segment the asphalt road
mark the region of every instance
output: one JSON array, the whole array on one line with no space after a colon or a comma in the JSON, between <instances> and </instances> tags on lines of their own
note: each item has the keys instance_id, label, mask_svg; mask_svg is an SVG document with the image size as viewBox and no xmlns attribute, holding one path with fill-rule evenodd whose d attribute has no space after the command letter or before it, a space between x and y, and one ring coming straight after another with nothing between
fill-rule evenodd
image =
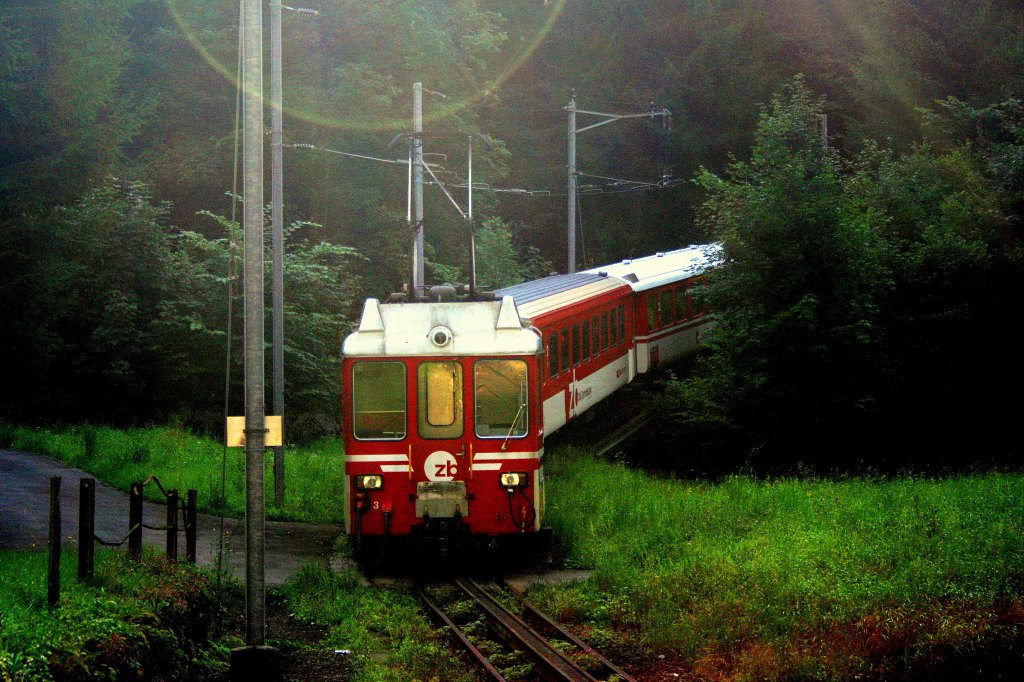
<instances>
[{"instance_id":1,"label":"asphalt road","mask_svg":"<svg viewBox=\"0 0 1024 682\"><path fill-rule=\"evenodd\" d=\"M62 477L61 498L62 535L65 546L77 546L78 530L79 480L93 476L48 457L16 451L0 450L0 549L46 549L49 517L49 479L54 476ZM281 522L265 522L265 582L270 587L281 585L307 562L329 567L333 542L343 532L340 525ZM119 541L126 535L128 527L128 495L97 481L95 535L106 541ZM224 547L222 566L240 580L245 581L245 522L237 519L223 519ZM198 519L197 564L212 569L217 569L220 541L221 517L200 514ZM147 502L144 507L144 525L165 526L167 507ZM166 532L144 529L143 544L163 549L166 545ZM184 534L179 533L178 558L184 559Z\"/></svg>"}]
</instances>

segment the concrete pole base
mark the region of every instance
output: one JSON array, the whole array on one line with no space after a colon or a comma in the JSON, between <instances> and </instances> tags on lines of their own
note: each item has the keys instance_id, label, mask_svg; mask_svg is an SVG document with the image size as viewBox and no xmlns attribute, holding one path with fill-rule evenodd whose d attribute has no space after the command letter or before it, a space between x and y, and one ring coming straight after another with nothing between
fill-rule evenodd
<instances>
[{"instance_id":1,"label":"concrete pole base","mask_svg":"<svg viewBox=\"0 0 1024 682\"><path fill-rule=\"evenodd\" d=\"M231 650L229 679L233 682L282 682L283 678L282 664L283 660L279 649L269 646L246 646Z\"/></svg>"}]
</instances>

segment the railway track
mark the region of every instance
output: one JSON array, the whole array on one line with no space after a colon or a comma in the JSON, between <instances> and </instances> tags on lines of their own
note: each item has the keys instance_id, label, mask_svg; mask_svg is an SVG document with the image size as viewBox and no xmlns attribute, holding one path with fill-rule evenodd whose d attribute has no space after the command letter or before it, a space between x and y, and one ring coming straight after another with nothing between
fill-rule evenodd
<instances>
[{"instance_id":1,"label":"railway track","mask_svg":"<svg viewBox=\"0 0 1024 682\"><path fill-rule=\"evenodd\" d=\"M509 682L532 680L568 680L576 682L617 681L630 682L634 679L526 601L520 603L521 615L508 607L476 581L468 578L457 578L450 581L417 586L418 595L437 618L447 626L457 640L494 680Z\"/></svg>"}]
</instances>

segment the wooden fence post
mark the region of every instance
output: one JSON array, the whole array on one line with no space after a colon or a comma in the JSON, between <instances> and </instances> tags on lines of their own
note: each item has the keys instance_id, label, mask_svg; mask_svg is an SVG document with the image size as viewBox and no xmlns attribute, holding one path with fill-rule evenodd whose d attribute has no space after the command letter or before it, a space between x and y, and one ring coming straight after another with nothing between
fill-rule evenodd
<instances>
[{"instance_id":1,"label":"wooden fence post","mask_svg":"<svg viewBox=\"0 0 1024 682\"><path fill-rule=\"evenodd\" d=\"M130 488L129 511L129 555L137 561L141 556L143 529L142 527L143 517L143 485L139 482L134 482Z\"/></svg>"},{"instance_id":2,"label":"wooden fence post","mask_svg":"<svg viewBox=\"0 0 1024 682\"><path fill-rule=\"evenodd\" d=\"M95 480L88 478L80 478L79 515L78 579L82 581L90 580L94 575L95 531Z\"/></svg>"},{"instance_id":3,"label":"wooden fence post","mask_svg":"<svg viewBox=\"0 0 1024 682\"><path fill-rule=\"evenodd\" d=\"M168 559L172 561L177 561L178 504L178 493L175 488L167 492L167 511L166 550Z\"/></svg>"},{"instance_id":4,"label":"wooden fence post","mask_svg":"<svg viewBox=\"0 0 1024 682\"><path fill-rule=\"evenodd\" d=\"M61 477L51 477L49 490L50 494L48 549L48 604L52 607L58 605L60 592L61 527L61 516L60 499Z\"/></svg>"}]
</instances>

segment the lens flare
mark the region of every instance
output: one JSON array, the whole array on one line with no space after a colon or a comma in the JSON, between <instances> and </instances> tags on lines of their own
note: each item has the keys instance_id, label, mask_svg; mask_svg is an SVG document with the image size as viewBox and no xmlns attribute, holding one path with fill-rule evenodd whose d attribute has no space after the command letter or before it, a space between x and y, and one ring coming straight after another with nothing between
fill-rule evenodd
<instances>
[{"instance_id":1,"label":"lens flare","mask_svg":"<svg viewBox=\"0 0 1024 682\"><path fill-rule=\"evenodd\" d=\"M556 25L564 10L567 0L546 0L543 18L526 38L510 59L497 59L494 75L485 74L480 80L483 84L473 92L439 98L431 98L429 106L424 107L424 119L425 123L449 118L489 97L505 84L532 58ZM404 107L399 115L383 110L374 114L359 111L322 113L315 110L318 106L324 109L336 107L329 104L310 102L311 97L303 97L303 93L313 93L320 84L316 82L316 77L311 75L309 83L292 84L291 96L285 87L283 110L289 117L322 127L360 132L372 132L402 130L409 127L409 116ZM210 67L234 86L239 85L235 62L218 58L217 54L223 52L223 46L215 43L212 27L200 25L200 8L209 10L210 4L193 0L165 0L166 7L185 39ZM311 22L321 21L317 16L303 16L300 21ZM340 68L360 69L360 65L346 64ZM432 84L424 83L426 89ZM387 95L380 95L383 101Z\"/></svg>"}]
</instances>

